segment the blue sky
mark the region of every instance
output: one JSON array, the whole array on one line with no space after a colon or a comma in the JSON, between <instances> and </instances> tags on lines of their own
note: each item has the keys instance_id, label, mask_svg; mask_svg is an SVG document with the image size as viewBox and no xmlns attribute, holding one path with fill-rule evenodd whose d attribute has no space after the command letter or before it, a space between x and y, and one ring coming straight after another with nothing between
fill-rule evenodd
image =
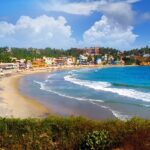
<instances>
[{"instance_id":1,"label":"blue sky","mask_svg":"<svg viewBox=\"0 0 150 150\"><path fill-rule=\"evenodd\" d=\"M0 0L0 46L32 47L42 48L47 47L59 48L82 47L100 46L117 48L123 50L127 50L132 48L141 47L148 45L150 46L150 0L27 0Z\"/></svg>"}]
</instances>

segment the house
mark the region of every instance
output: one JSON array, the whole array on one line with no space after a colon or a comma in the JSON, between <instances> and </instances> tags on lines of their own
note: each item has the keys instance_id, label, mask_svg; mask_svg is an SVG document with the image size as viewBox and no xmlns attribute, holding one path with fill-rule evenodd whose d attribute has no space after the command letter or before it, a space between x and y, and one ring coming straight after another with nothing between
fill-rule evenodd
<instances>
[{"instance_id":1,"label":"house","mask_svg":"<svg viewBox=\"0 0 150 150\"><path fill-rule=\"evenodd\" d=\"M145 66L150 66L150 62L141 62L140 65Z\"/></svg>"},{"instance_id":2,"label":"house","mask_svg":"<svg viewBox=\"0 0 150 150\"><path fill-rule=\"evenodd\" d=\"M96 63L97 64L102 64L102 59L101 58L97 58Z\"/></svg>"},{"instance_id":3,"label":"house","mask_svg":"<svg viewBox=\"0 0 150 150\"><path fill-rule=\"evenodd\" d=\"M14 59L16 58L13 59L19 67L17 68L22 69L26 69L26 59Z\"/></svg>"},{"instance_id":4,"label":"house","mask_svg":"<svg viewBox=\"0 0 150 150\"><path fill-rule=\"evenodd\" d=\"M36 59L34 60L33 60L32 64L32 68L37 68L46 67L47 66L44 60L45 59Z\"/></svg>"},{"instance_id":5,"label":"house","mask_svg":"<svg viewBox=\"0 0 150 150\"><path fill-rule=\"evenodd\" d=\"M66 64L69 65L75 65L76 63L76 58L74 57L68 57L66 60Z\"/></svg>"},{"instance_id":6,"label":"house","mask_svg":"<svg viewBox=\"0 0 150 150\"><path fill-rule=\"evenodd\" d=\"M108 60L108 55L106 53L103 57L102 55L102 61L107 62Z\"/></svg>"},{"instance_id":7,"label":"house","mask_svg":"<svg viewBox=\"0 0 150 150\"><path fill-rule=\"evenodd\" d=\"M99 48L88 48L84 49L86 50L86 55L89 55L87 56L92 55L99 55L100 53L100 52Z\"/></svg>"},{"instance_id":8,"label":"house","mask_svg":"<svg viewBox=\"0 0 150 150\"><path fill-rule=\"evenodd\" d=\"M113 56L109 56L108 59L108 64L114 64L114 57Z\"/></svg>"},{"instance_id":9,"label":"house","mask_svg":"<svg viewBox=\"0 0 150 150\"><path fill-rule=\"evenodd\" d=\"M150 57L150 54L144 54L143 57L146 58Z\"/></svg>"},{"instance_id":10,"label":"house","mask_svg":"<svg viewBox=\"0 0 150 150\"><path fill-rule=\"evenodd\" d=\"M80 55L78 59L78 63L81 64L87 64L88 58L88 57L84 55Z\"/></svg>"},{"instance_id":11,"label":"house","mask_svg":"<svg viewBox=\"0 0 150 150\"><path fill-rule=\"evenodd\" d=\"M19 67L17 63L0 63L0 68L1 70L5 70L18 69Z\"/></svg>"},{"instance_id":12,"label":"house","mask_svg":"<svg viewBox=\"0 0 150 150\"><path fill-rule=\"evenodd\" d=\"M57 58L54 58L54 64L57 65L65 65L66 57L61 57Z\"/></svg>"},{"instance_id":13,"label":"house","mask_svg":"<svg viewBox=\"0 0 150 150\"><path fill-rule=\"evenodd\" d=\"M26 64L26 69L31 69L32 67L32 63L29 59Z\"/></svg>"},{"instance_id":14,"label":"house","mask_svg":"<svg viewBox=\"0 0 150 150\"><path fill-rule=\"evenodd\" d=\"M52 66L51 65L55 64L55 58L47 57L43 57L43 59L48 66Z\"/></svg>"}]
</instances>

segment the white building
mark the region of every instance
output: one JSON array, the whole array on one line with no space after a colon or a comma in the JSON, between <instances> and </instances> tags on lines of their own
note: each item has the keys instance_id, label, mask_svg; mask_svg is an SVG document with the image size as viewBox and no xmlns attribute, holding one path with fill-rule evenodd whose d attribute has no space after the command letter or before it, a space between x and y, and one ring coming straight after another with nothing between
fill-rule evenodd
<instances>
[{"instance_id":1,"label":"white building","mask_svg":"<svg viewBox=\"0 0 150 150\"><path fill-rule=\"evenodd\" d=\"M79 58L79 62L80 64L84 64L87 63L88 59L88 57L84 55L80 55Z\"/></svg>"},{"instance_id":2,"label":"white building","mask_svg":"<svg viewBox=\"0 0 150 150\"><path fill-rule=\"evenodd\" d=\"M75 58L73 57L68 57L66 61L68 62L66 62L68 66L69 65L74 65L75 63Z\"/></svg>"},{"instance_id":3,"label":"white building","mask_svg":"<svg viewBox=\"0 0 150 150\"><path fill-rule=\"evenodd\" d=\"M0 68L5 70L14 69L18 69L19 67L18 63L0 63Z\"/></svg>"},{"instance_id":4,"label":"white building","mask_svg":"<svg viewBox=\"0 0 150 150\"><path fill-rule=\"evenodd\" d=\"M47 57L43 57L44 60L47 65L51 65L55 64L55 58Z\"/></svg>"},{"instance_id":5,"label":"white building","mask_svg":"<svg viewBox=\"0 0 150 150\"><path fill-rule=\"evenodd\" d=\"M97 64L102 64L102 59L100 58L99 57L96 61Z\"/></svg>"},{"instance_id":6,"label":"white building","mask_svg":"<svg viewBox=\"0 0 150 150\"><path fill-rule=\"evenodd\" d=\"M144 54L143 57L146 58L150 57L150 54Z\"/></svg>"},{"instance_id":7,"label":"white building","mask_svg":"<svg viewBox=\"0 0 150 150\"><path fill-rule=\"evenodd\" d=\"M32 67L32 63L29 59L26 64L26 68L29 69L33 68Z\"/></svg>"}]
</instances>

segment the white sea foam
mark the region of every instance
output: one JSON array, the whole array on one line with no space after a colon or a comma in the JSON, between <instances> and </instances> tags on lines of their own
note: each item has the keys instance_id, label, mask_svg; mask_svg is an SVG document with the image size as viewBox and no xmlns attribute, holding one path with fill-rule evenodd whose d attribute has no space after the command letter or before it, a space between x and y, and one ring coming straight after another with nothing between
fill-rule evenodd
<instances>
[{"instance_id":1,"label":"white sea foam","mask_svg":"<svg viewBox=\"0 0 150 150\"><path fill-rule=\"evenodd\" d=\"M110 83L106 82L90 81L77 79L70 75L68 75L64 77L65 80L78 85L83 86L97 90L100 90L113 93L119 94L119 95L128 97L133 98L138 100L147 101L145 102L150 102L150 93L143 92L132 89L128 89L116 88L112 87Z\"/></svg>"},{"instance_id":2,"label":"white sea foam","mask_svg":"<svg viewBox=\"0 0 150 150\"><path fill-rule=\"evenodd\" d=\"M133 117L131 117L131 116L123 114L124 113L114 110L108 106L106 106L96 103L92 101L91 102L91 103L105 109L107 109L112 112L113 115L117 118L121 120L125 121Z\"/></svg>"},{"instance_id":3,"label":"white sea foam","mask_svg":"<svg viewBox=\"0 0 150 150\"><path fill-rule=\"evenodd\" d=\"M108 106L105 106L94 102L102 102L100 103L104 102L102 100L90 99L84 98L74 97L63 94L60 93L52 90L47 87L45 82L33 81L36 83L39 85L40 85L40 89L46 91L56 94L60 96L66 97L67 98L74 99L82 101L88 101L95 105L96 105L102 108L107 109L112 112L113 115L117 118L121 120L126 120L130 118L132 118L126 115L124 115L120 112L112 109Z\"/></svg>"},{"instance_id":4,"label":"white sea foam","mask_svg":"<svg viewBox=\"0 0 150 150\"><path fill-rule=\"evenodd\" d=\"M146 104L142 104L143 108L144 107L150 108L150 105Z\"/></svg>"},{"instance_id":5,"label":"white sea foam","mask_svg":"<svg viewBox=\"0 0 150 150\"><path fill-rule=\"evenodd\" d=\"M90 82L85 80L81 80L74 78L70 75L68 75L64 77L65 80L73 83L76 84L83 86L90 87L88 88L93 88L97 90L99 90L103 88L103 87L107 87L112 85L111 84L107 82L100 82L90 81Z\"/></svg>"},{"instance_id":6,"label":"white sea foam","mask_svg":"<svg viewBox=\"0 0 150 150\"><path fill-rule=\"evenodd\" d=\"M75 97L66 95L58 92L54 91L47 87L45 82L33 81L36 83L40 85L40 89L45 91L53 93L58 95L61 96L72 99L74 99L82 101L93 101L104 102L101 100L91 99L85 98Z\"/></svg>"},{"instance_id":7,"label":"white sea foam","mask_svg":"<svg viewBox=\"0 0 150 150\"><path fill-rule=\"evenodd\" d=\"M115 117L121 120L125 121L132 118L132 116L124 115L124 114L120 112L115 110L109 109L113 114Z\"/></svg>"}]
</instances>

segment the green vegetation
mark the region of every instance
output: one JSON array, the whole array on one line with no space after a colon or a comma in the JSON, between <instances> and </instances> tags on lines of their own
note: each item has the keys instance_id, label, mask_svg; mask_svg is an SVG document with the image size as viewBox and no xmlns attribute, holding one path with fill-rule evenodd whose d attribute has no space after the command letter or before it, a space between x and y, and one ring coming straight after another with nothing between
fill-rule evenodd
<instances>
[{"instance_id":1,"label":"green vegetation","mask_svg":"<svg viewBox=\"0 0 150 150\"><path fill-rule=\"evenodd\" d=\"M146 120L142 119L134 118L126 122L118 120L98 121L89 120L84 118L78 117L62 117L52 116L45 119L26 119L22 120L18 119L12 119L0 118L0 148L7 150L67 150L76 150L80 149L85 150L83 149L92 150L106 150L119 148L129 150L149 150L150 144L150 120Z\"/></svg>"},{"instance_id":2,"label":"green vegetation","mask_svg":"<svg viewBox=\"0 0 150 150\"><path fill-rule=\"evenodd\" d=\"M144 47L140 49L133 49L129 51L124 51L124 54L127 55L139 55L146 54L150 54L150 47L146 46L147 47Z\"/></svg>"},{"instance_id":3,"label":"green vegetation","mask_svg":"<svg viewBox=\"0 0 150 150\"><path fill-rule=\"evenodd\" d=\"M82 49L73 48L66 50L61 49L57 49L47 48L43 49L27 48L29 49L23 48L16 48L14 47L10 49L7 47L0 47L0 62L11 62L11 58L16 57L17 59L21 59L32 60L36 58L42 58L43 56L50 57L55 57L55 58L67 56L72 56L77 58L79 55L84 53L85 51ZM141 56L145 54L150 54L150 49L147 45L146 47L139 49L135 49L128 51L120 52L122 51L116 50L118 49L100 47L100 55L96 57L100 57L100 58L106 54L110 56L110 55L114 57L116 61L117 60L120 60L120 58L124 58L123 59L127 65L132 64L138 64L137 60L135 60L135 56ZM89 62L91 59L92 58L88 58ZM126 59L126 56L133 56L131 57L127 57ZM150 59L146 60L149 61L149 60Z\"/></svg>"},{"instance_id":4,"label":"green vegetation","mask_svg":"<svg viewBox=\"0 0 150 150\"><path fill-rule=\"evenodd\" d=\"M11 49L10 51L8 47L2 47L4 48L0 48L0 62L11 62L11 58L24 59L28 60L32 60L36 58L42 58L43 56L50 57L55 57L55 58L67 56L72 56L77 57L84 52L82 51L84 50L78 50L74 48L73 50L73 48L65 51L64 50L60 50L48 48L42 49L35 49L31 48L27 49L23 48L11 48Z\"/></svg>"},{"instance_id":5,"label":"green vegetation","mask_svg":"<svg viewBox=\"0 0 150 150\"><path fill-rule=\"evenodd\" d=\"M102 131L94 131L91 133L87 134L83 140L83 143L81 143L81 149L83 149L87 150L91 149L94 150L92 149L100 150L98 149L103 150L110 149L112 142L108 131L104 130L100 130Z\"/></svg>"}]
</instances>

